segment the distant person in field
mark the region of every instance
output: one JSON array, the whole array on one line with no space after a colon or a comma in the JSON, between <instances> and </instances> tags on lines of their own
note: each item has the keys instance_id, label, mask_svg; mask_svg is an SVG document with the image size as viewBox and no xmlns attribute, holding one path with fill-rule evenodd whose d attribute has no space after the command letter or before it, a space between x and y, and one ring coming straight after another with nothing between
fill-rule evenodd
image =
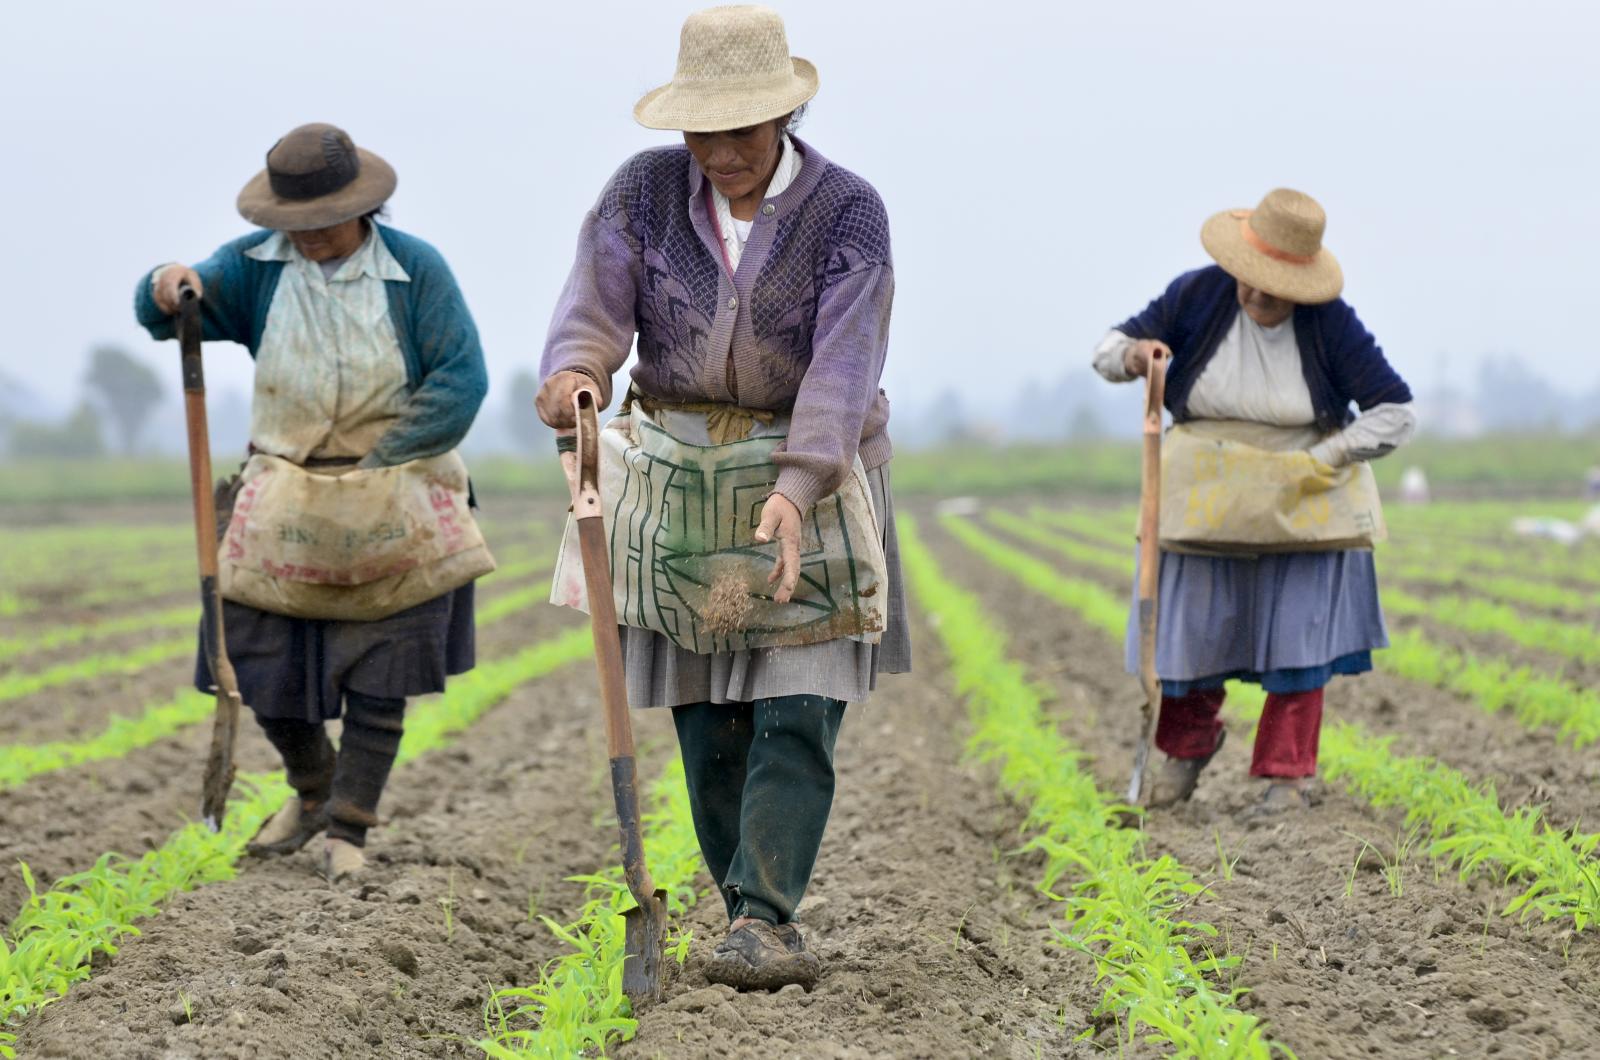
<instances>
[{"instance_id":1,"label":"distant person in field","mask_svg":"<svg viewBox=\"0 0 1600 1060\"><path fill-rule=\"evenodd\" d=\"M601 447L631 497L669 497L670 489L711 480L721 453L754 451L726 496L732 525L706 530L706 551L725 535L749 553L776 542L772 585L736 586L721 611L732 625L687 648L681 631L653 627L661 607L693 622L694 601L672 596L654 564L644 589L657 606L621 609L630 703L672 709L703 856L726 904L730 927L707 968L712 980L748 990L814 983L820 967L793 920L812 873L835 793L834 751L848 703L865 700L882 672L908 672L910 658L889 474L888 402L878 387L886 355L894 280L886 209L872 186L793 134L797 115L818 88L817 71L791 54L778 14L761 7L720 7L692 14L683 27L675 79L638 102L634 117L647 128L682 131L683 144L644 151L625 161L583 220L575 262L554 314L542 362L538 412L552 428L573 427L572 396L587 387L604 405L637 337L638 359L624 406L633 429L647 415L655 427L644 440L671 460L622 460L618 450ZM821 513L859 517L881 552L883 582L870 603L883 622L880 639L817 629L815 641L798 646L723 650L747 632L741 612L787 619L807 580L852 560L837 535L811 541ZM666 509L636 507L638 518L669 522ZM770 560L760 560L758 583L767 583ZM612 562L618 582L630 577L626 566ZM675 583L692 596L693 575ZM714 590L702 619L717 610Z\"/></svg>"},{"instance_id":2,"label":"distant person in field","mask_svg":"<svg viewBox=\"0 0 1600 1060\"><path fill-rule=\"evenodd\" d=\"M305 538L392 542L406 520L380 505L386 495L412 506L450 503L465 511L464 471L453 451L470 427L487 389L485 366L474 323L446 262L431 245L378 222L398 180L392 167L333 126L313 123L292 130L267 152L266 165L238 194L238 212L261 229L228 243L197 266L163 265L139 280L135 296L136 318L157 339L173 338L182 284L201 292L204 338L245 345L256 364L245 497L270 481L313 486L309 475L361 478L375 497L371 511L289 512L265 510L262 490L246 520L242 510L228 525L233 490L219 490L219 527L227 526L225 564L233 547L301 524L315 527ZM363 848L400 743L407 697L443 691L448 677L474 667L473 583L470 579L370 621L317 617L359 610L378 585L405 600L406 591L351 567L364 553L335 554L320 573L289 570L273 584L286 598L282 613L234 600L223 580L225 636L243 697L282 759L296 796L265 824L248 848L256 855L288 855L326 830L322 869L330 879L352 876L365 867ZM428 477L443 466L460 472L448 490L430 495ZM343 713L343 728L337 753L323 727ZM210 691L212 680L202 651L195 684ZM436 555L412 553L407 561L436 563ZM438 581L409 593L439 589Z\"/></svg>"},{"instance_id":3,"label":"distant person in field","mask_svg":"<svg viewBox=\"0 0 1600 1060\"><path fill-rule=\"evenodd\" d=\"M1108 381L1125 382L1145 375L1154 350L1171 350L1165 403L1176 424L1203 422L1210 434L1273 450L1308 450L1315 461L1335 469L1388 454L1411 439L1415 426L1411 392L1341 295L1342 269L1322 243L1326 215L1318 203L1300 191L1272 190L1255 210L1224 211L1207 220L1201 242L1218 264L1180 275L1146 309L1112 329L1093 354L1094 367ZM1388 644L1371 550L1348 549L1231 556L1164 552L1161 562L1156 666L1163 692L1155 743L1168 756L1152 784L1151 804L1164 807L1189 798L1226 734L1219 716L1228 679L1259 684L1267 693L1249 773L1266 781L1256 813L1308 806L1316 767L1325 687L1333 676L1370 671L1372 652ZM1129 672L1137 672L1137 621L1129 626Z\"/></svg>"}]
</instances>

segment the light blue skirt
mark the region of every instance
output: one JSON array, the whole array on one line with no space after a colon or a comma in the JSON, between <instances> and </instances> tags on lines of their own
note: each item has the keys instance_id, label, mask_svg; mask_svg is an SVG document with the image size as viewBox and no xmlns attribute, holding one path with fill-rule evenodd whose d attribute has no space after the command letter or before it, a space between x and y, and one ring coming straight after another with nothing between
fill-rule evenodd
<instances>
[{"instance_id":1,"label":"light blue skirt","mask_svg":"<svg viewBox=\"0 0 1600 1060\"><path fill-rule=\"evenodd\" d=\"M1339 551L1222 558L1172 553L1162 554L1156 664L1165 695L1180 696L1196 689L1220 687L1229 678L1260 684L1266 691L1287 694L1323 687L1333 675L1362 673L1371 669L1371 651L1389 646L1388 635L1380 605L1373 554L1368 551ZM1129 673L1138 674L1137 591L1126 634L1126 663Z\"/></svg>"}]
</instances>

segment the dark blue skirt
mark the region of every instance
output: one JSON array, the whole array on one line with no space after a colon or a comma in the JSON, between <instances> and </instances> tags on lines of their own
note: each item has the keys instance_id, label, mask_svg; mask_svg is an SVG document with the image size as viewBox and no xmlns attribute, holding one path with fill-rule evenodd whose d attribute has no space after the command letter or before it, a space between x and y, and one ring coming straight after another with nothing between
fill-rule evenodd
<instances>
[{"instance_id":1,"label":"dark blue skirt","mask_svg":"<svg viewBox=\"0 0 1600 1060\"><path fill-rule=\"evenodd\" d=\"M1258 684L1269 692L1287 694L1322 687L1335 675L1363 673L1371 669L1371 652L1388 646L1388 635L1380 605L1373 554L1368 551L1337 551L1222 558L1174 553L1162 554L1156 663L1165 695L1180 696L1197 689L1216 688L1232 678ZM1126 662L1129 673L1138 674L1137 604L1135 599L1127 631Z\"/></svg>"}]
</instances>

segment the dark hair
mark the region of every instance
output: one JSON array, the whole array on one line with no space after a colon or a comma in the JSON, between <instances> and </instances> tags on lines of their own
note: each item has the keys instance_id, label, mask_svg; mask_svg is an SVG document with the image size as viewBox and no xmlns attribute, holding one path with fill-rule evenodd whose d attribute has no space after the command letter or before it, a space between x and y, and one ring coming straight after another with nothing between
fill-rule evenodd
<instances>
[{"instance_id":1,"label":"dark hair","mask_svg":"<svg viewBox=\"0 0 1600 1060\"><path fill-rule=\"evenodd\" d=\"M362 215L361 219L370 223L374 223L380 220L388 220L390 216L390 212L386 202Z\"/></svg>"}]
</instances>

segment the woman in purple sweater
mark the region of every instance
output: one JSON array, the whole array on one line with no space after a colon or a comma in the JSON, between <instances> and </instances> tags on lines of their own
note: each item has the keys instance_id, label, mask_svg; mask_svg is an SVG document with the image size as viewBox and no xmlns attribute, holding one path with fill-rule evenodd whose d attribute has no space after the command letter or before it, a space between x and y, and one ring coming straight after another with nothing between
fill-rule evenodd
<instances>
[{"instance_id":1,"label":"woman in purple sweater","mask_svg":"<svg viewBox=\"0 0 1600 1060\"><path fill-rule=\"evenodd\" d=\"M685 550L630 567L621 552L613 560L619 595L649 581L650 605L621 608L630 702L673 709L701 850L726 902L731 929L707 968L712 980L759 990L815 982L819 967L792 921L811 875L832 802L834 745L848 703L866 698L881 672L907 672L910 659L889 481L888 403L880 388L894 287L888 224L883 204L872 186L789 133L795 114L817 91L813 65L790 55L781 19L763 7L733 7L697 12L683 26L676 79L642 98L634 114L645 127L682 131L684 145L644 151L625 162L583 220L575 264L556 308L542 362L538 414L556 429L572 427L571 395L587 387L604 405L637 337L638 357L624 409L652 417L682 455L660 487L628 478L622 492L667 497L637 517L662 523L685 477L714 493L729 472L709 454L765 440L759 482L742 481L705 512L735 509L730 531L707 529L709 555L770 554L771 582L731 611L781 616L805 600L838 596L839 581L818 575L844 540L850 584L874 567L882 580L861 591L876 627L837 624L771 645L745 628L686 636L678 625L706 619L686 598L696 579L671 582ZM853 502L876 540L840 533ZM682 607L670 627L652 626L666 596ZM627 450L627 476L645 475L635 446ZM629 520L614 519L613 535L628 533Z\"/></svg>"}]
</instances>

